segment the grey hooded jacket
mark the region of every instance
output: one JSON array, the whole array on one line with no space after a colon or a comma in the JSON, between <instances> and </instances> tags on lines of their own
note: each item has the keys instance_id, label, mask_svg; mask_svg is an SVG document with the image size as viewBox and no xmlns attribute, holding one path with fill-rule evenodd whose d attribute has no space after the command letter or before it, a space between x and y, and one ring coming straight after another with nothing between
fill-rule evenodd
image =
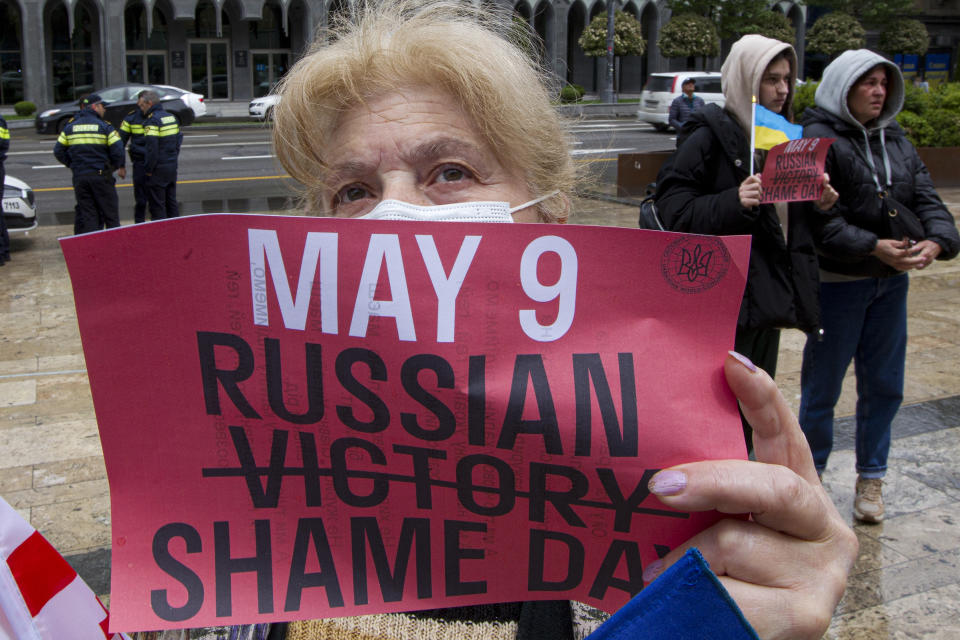
<instances>
[{"instance_id":1,"label":"grey hooded jacket","mask_svg":"<svg viewBox=\"0 0 960 640\"><path fill-rule=\"evenodd\" d=\"M828 153L826 170L840 196L836 205L828 212L819 212L813 223L814 238L820 257L821 271L851 276L884 277L900 273L871 255L879 238L890 237L887 222L880 206L880 193L892 197L915 213L923 225L926 237L943 247L938 259L952 259L960 250L960 240L954 220L935 191L928 170L894 118L903 106L904 84L899 67L870 50L845 51L826 68L815 95L816 107L809 108L803 113L804 136L837 138ZM879 64L887 69L887 98L878 118L864 125L853 116L848 107L848 94L857 80Z\"/></svg>"}]
</instances>

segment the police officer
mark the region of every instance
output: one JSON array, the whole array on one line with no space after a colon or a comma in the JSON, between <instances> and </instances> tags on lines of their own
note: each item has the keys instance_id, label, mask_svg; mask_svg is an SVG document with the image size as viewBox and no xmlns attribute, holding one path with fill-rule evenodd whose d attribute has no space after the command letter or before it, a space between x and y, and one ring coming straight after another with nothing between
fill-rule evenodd
<instances>
[{"instance_id":1,"label":"police officer","mask_svg":"<svg viewBox=\"0 0 960 640\"><path fill-rule=\"evenodd\" d=\"M152 220L176 217L180 216L176 197L176 187L178 155L182 141L182 134L176 117L165 111L159 103L158 94L151 90L141 91L139 103L144 114L144 163L147 193Z\"/></svg>"},{"instance_id":2,"label":"police officer","mask_svg":"<svg viewBox=\"0 0 960 640\"><path fill-rule=\"evenodd\" d=\"M0 115L0 194L2 192L5 176L5 168L4 164L9 146L10 136L5 119ZM0 211L0 266L10 259L10 242L7 228L1 209Z\"/></svg>"},{"instance_id":3,"label":"police officer","mask_svg":"<svg viewBox=\"0 0 960 640\"><path fill-rule=\"evenodd\" d=\"M79 234L119 226L118 200L113 174L115 170L121 179L126 177L124 162L123 143L113 126L103 120L105 105L98 94L91 94L80 100L81 111L68 122L60 134L53 151L58 160L72 170L76 204L75 233Z\"/></svg>"},{"instance_id":4,"label":"police officer","mask_svg":"<svg viewBox=\"0 0 960 640\"><path fill-rule=\"evenodd\" d=\"M132 181L135 201L134 218L135 223L144 223L148 199L145 182L146 178L144 164L144 124L145 118L142 105L142 98L138 97L137 105L124 117L119 130L119 134L128 151L132 164Z\"/></svg>"}]
</instances>

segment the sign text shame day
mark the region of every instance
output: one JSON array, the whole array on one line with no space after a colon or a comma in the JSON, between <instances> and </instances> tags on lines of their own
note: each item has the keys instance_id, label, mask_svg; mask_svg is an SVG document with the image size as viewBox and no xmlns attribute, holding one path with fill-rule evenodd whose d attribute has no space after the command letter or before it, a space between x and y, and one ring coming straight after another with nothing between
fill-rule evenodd
<instances>
[{"instance_id":1,"label":"sign text shame day","mask_svg":"<svg viewBox=\"0 0 960 640\"><path fill-rule=\"evenodd\" d=\"M578 599L612 612L642 588L642 567L717 519L718 514L673 512L649 494L647 481L660 468L695 459L745 456L736 405L720 368L732 341L748 260L748 240L569 225L407 223L271 216L194 216L63 239L111 489L113 547L111 627L127 631L290 620L533 599Z\"/></svg>"}]
</instances>

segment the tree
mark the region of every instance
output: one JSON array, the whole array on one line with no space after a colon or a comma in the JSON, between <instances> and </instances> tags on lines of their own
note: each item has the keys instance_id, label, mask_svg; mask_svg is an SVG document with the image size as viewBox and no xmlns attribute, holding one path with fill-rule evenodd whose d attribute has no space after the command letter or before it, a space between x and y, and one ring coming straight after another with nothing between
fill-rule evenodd
<instances>
[{"instance_id":1,"label":"tree","mask_svg":"<svg viewBox=\"0 0 960 640\"><path fill-rule=\"evenodd\" d=\"M915 0L809 0L809 4L826 8L836 12L841 12L853 16L861 23L873 27L880 27L887 24L898 16L913 12Z\"/></svg>"},{"instance_id":2,"label":"tree","mask_svg":"<svg viewBox=\"0 0 960 640\"><path fill-rule=\"evenodd\" d=\"M767 11L754 18L751 23L746 26L742 32L742 35L751 34L758 34L784 42L793 45L795 44L795 31L793 26L789 19L784 15L774 11Z\"/></svg>"},{"instance_id":3,"label":"tree","mask_svg":"<svg viewBox=\"0 0 960 640\"><path fill-rule=\"evenodd\" d=\"M756 31L744 31L748 26L752 25L759 16L769 13L769 6L767 0L725 0L721 3L714 0L668 0L667 7L671 9L673 15L692 14L706 18L714 25L719 36L724 39L738 37L746 33L751 33Z\"/></svg>"},{"instance_id":4,"label":"tree","mask_svg":"<svg viewBox=\"0 0 960 640\"><path fill-rule=\"evenodd\" d=\"M641 25L639 21L630 14L617 9L614 13L614 56L641 55L645 52L645 42L642 36ZM587 56L599 57L607 55L607 13L604 11L595 16L584 30L578 42Z\"/></svg>"},{"instance_id":5,"label":"tree","mask_svg":"<svg viewBox=\"0 0 960 640\"><path fill-rule=\"evenodd\" d=\"M719 55L720 41L715 25L706 17L690 14L674 15L661 29L658 39L658 46L662 55L669 58L676 57L688 57L688 66L692 67L693 58L697 56L709 57Z\"/></svg>"},{"instance_id":6,"label":"tree","mask_svg":"<svg viewBox=\"0 0 960 640\"><path fill-rule=\"evenodd\" d=\"M807 51L824 53L832 57L846 50L863 48L865 44L865 30L853 16L840 12L834 12L825 15L818 19L807 34Z\"/></svg>"},{"instance_id":7,"label":"tree","mask_svg":"<svg viewBox=\"0 0 960 640\"><path fill-rule=\"evenodd\" d=\"M881 32L879 44L882 50L892 55L899 54L913 54L923 56L929 48L929 36L926 26L920 21L913 19L905 19L889 25Z\"/></svg>"}]
</instances>

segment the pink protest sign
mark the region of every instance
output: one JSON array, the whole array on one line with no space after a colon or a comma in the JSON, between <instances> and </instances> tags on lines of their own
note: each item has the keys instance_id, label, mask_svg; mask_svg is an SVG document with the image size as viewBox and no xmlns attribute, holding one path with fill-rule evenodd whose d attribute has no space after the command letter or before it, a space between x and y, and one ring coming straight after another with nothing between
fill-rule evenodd
<instances>
[{"instance_id":1,"label":"pink protest sign","mask_svg":"<svg viewBox=\"0 0 960 640\"><path fill-rule=\"evenodd\" d=\"M748 262L748 240L572 225L449 224L262 216L218 215L189 217L68 238L61 242L69 268L111 491L113 552L110 626L125 631L288 620L535 599L577 599L613 612L642 588L641 568L719 517L672 511L648 494L647 481L657 469L684 461L745 456L735 400L723 380L722 363L731 344Z\"/></svg>"},{"instance_id":2,"label":"pink protest sign","mask_svg":"<svg viewBox=\"0 0 960 640\"><path fill-rule=\"evenodd\" d=\"M761 203L819 200L823 189L822 180L827 153L835 138L801 138L777 145L769 150L761 177L763 190Z\"/></svg>"}]
</instances>

